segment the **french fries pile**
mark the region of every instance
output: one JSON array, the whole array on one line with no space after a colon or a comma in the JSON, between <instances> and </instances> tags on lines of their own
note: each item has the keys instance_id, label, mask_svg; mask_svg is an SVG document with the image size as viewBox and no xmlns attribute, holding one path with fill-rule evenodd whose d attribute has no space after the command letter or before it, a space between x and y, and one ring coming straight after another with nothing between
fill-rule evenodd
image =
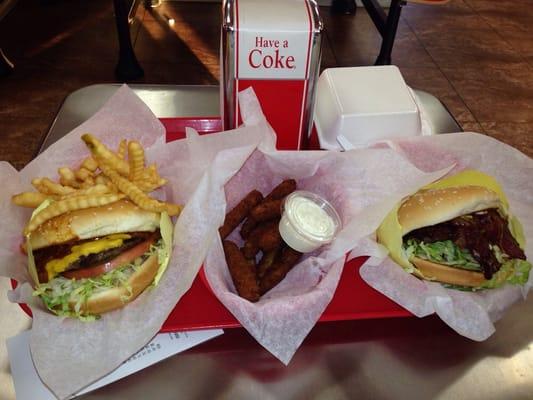
<instances>
[{"instance_id":1,"label":"french fries pile","mask_svg":"<svg viewBox=\"0 0 533 400\"><path fill-rule=\"evenodd\" d=\"M260 297L282 281L286 275L298 262L302 254L290 248L282 239L278 228L281 215L281 205L284 198L296 189L296 182L291 179L284 181L275 188L265 198L258 190L253 190L234 207L226 216L224 223L219 229L229 270L236 289L240 296L252 302L258 301ZM245 242L241 249L235 243L226 239L241 223L240 235Z\"/></svg>"},{"instance_id":2,"label":"french fries pile","mask_svg":"<svg viewBox=\"0 0 533 400\"><path fill-rule=\"evenodd\" d=\"M46 200L52 200L51 204L36 214L26 227L24 233L28 235L44 222L57 216L72 211L106 205L127 198L141 208L149 211L160 212L166 211L169 215L174 216L181 212L182 206L175 204L158 201L147 194L166 184L167 180L160 177L155 164L146 167L144 150L139 142L122 140L116 152L112 151L91 134L85 134L81 137L92 154L84 159L78 168L74 170L66 166L58 168L59 182L55 182L45 177L34 178L31 183L37 191L17 194L12 197L12 202L17 205L25 207L36 208Z\"/></svg>"}]
</instances>

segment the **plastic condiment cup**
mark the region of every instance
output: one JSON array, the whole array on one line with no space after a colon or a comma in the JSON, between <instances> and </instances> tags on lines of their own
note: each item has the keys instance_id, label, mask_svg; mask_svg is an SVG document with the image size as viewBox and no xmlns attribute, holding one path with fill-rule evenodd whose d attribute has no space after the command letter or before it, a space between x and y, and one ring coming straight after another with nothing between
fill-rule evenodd
<instances>
[{"instance_id":1,"label":"plastic condiment cup","mask_svg":"<svg viewBox=\"0 0 533 400\"><path fill-rule=\"evenodd\" d=\"M283 203L282 210L282 216L279 225L279 230L282 238L290 247L297 251L304 253L313 251L324 245L333 241L341 226L341 220L338 214L332 205L326 200L320 196L311 192L305 191L295 191L286 197Z\"/></svg>"}]
</instances>

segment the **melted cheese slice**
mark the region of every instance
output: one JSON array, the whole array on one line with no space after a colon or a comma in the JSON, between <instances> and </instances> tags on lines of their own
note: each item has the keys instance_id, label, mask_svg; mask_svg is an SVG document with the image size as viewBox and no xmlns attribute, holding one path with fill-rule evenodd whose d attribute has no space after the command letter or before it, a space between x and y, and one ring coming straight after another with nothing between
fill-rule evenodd
<instances>
[{"instance_id":1,"label":"melted cheese slice","mask_svg":"<svg viewBox=\"0 0 533 400\"><path fill-rule=\"evenodd\" d=\"M48 262L45 267L48 274L49 281L62 272L64 272L69 265L75 262L82 257L92 254L96 254L113 248L120 247L123 243L125 239L132 237L128 234L113 234L103 238L73 246L70 253L61 259L55 259Z\"/></svg>"}]
</instances>

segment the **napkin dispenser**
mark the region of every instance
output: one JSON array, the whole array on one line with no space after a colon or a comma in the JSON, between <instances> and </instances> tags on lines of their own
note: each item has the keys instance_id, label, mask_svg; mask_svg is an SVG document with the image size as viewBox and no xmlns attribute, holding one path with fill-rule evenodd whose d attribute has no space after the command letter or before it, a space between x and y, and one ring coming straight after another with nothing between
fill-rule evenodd
<instances>
[{"instance_id":1,"label":"napkin dispenser","mask_svg":"<svg viewBox=\"0 0 533 400\"><path fill-rule=\"evenodd\" d=\"M414 94L406 84L397 66L374 66L366 67L332 68L324 70L318 81L314 121L321 149L336 150L363 147L375 141L391 139L408 136L421 135L421 123L419 110L414 98Z\"/></svg>"}]
</instances>

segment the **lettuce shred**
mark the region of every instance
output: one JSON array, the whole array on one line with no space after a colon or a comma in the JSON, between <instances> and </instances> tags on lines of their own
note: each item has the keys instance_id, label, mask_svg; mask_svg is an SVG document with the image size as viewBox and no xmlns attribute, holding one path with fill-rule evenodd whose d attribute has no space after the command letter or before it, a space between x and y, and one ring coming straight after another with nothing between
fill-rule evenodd
<instances>
[{"instance_id":1,"label":"lettuce shred","mask_svg":"<svg viewBox=\"0 0 533 400\"><path fill-rule=\"evenodd\" d=\"M409 238L404 249L408 260L413 256L445 265L447 265L469 270L478 271L482 271L481 265L477 262L468 250L462 249L456 245L450 240L442 241L438 241L431 243L426 243Z\"/></svg>"},{"instance_id":2,"label":"lettuce shred","mask_svg":"<svg viewBox=\"0 0 533 400\"><path fill-rule=\"evenodd\" d=\"M97 315L84 314L81 309L83 305L91 295L116 287L125 286L128 290L129 294L122 299L125 303L132 296L132 288L127 284L128 280L139 268L146 259L152 255L160 252L160 248L164 245L160 239L156 244L151 246L149 251L137 258L131 263L123 265L95 278L70 279L60 276L55 278L49 282L40 284L32 295L41 297L46 307L55 314L62 317L74 317L84 321L94 321L100 317ZM73 300L75 304L73 311L69 305Z\"/></svg>"},{"instance_id":3,"label":"lettuce shred","mask_svg":"<svg viewBox=\"0 0 533 400\"><path fill-rule=\"evenodd\" d=\"M432 243L426 243L413 239L409 239L404 245L404 250L408 259L414 256L434 262L459 268L477 271L482 271L481 267L468 250L460 248L451 241L439 241ZM481 289L489 289L501 287L506 283L514 285L523 285L528 281L530 271L533 266L528 261L519 259L510 259L508 255L502 252L500 248L495 245L491 245L490 247L498 261L502 264L501 268L495 273L491 279L487 281L480 287L476 288L447 284L443 284L446 288L450 288L467 291L473 291Z\"/></svg>"}]
</instances>

